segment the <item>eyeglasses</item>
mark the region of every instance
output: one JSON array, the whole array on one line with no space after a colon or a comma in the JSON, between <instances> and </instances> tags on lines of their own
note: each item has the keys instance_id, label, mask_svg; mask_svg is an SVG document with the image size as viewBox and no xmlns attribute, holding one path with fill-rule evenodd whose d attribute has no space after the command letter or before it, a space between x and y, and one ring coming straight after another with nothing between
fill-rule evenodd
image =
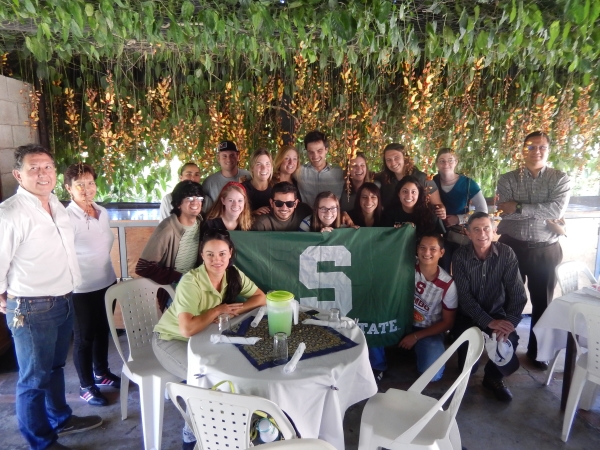
<instances>
[{"instance_id":1,"label":"eyeglasses","mask_svg":"<svg viewBox=\"0 0 600 450\"><path fill-rule=\"evenodd\" d=\"M453 164L458 160L451 158L449 159L442 159L438 160L438 163L442 165L447 164Z\"/></svg>"},{"instance_id":2,"label":"eyeglasses","mask_svg":"<svg viewBox=\"0 0 600 450\"><path fill-rule=\"evenodd\" d=\"M319 212L324 213L324 214L330 212L336 212L338 208L337 209L337 205L336 207L329 207L331 208L324 207L320 207L318 208Z\"/></svg>"},{"instance_id":3,"label":"eyeglasses","mask_svg":"<svg viewBox=\"0 0 600 450\"><path fill-rule=\"evenodd\" d=\"M538 150L543 153L544 151L545 153L548 149L548 146L542 145L543 146L529 145L525 148L530 152L534 152L537 150Z\"/></svg>"},{"instance_id":4,"label":"eyeglasses","mask_svg":"<svg viewBox=\"0 0 600 450\"><path fill-rule=\"evenodd\" d=\"M295 207L296 201L289 201L273 200L274 205L279 208L283 207L284 205L288 207L288 208L292 208Z\"/></svg>"},{"instance_id":5,"label":"eyeglasses","mask_svg":"<svg viewBox=\"0 0 600 450\"><path fill-rule=\"evenodd\" d=\"M185 196L184 201L188 203L192 203L193 201L202 202L204 198L205 197L199 196L189 196L191 197L186 197Z\"/></svg>"}]
</instances>

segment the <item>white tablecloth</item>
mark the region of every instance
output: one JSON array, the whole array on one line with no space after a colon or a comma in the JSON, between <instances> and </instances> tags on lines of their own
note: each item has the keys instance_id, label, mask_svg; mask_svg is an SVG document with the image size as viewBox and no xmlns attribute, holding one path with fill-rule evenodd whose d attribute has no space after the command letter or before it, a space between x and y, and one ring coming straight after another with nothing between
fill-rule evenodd
<instances>
[{"instance_id":1,"label":"white tablecloth","mask_svg":"<svg viewBox=\"0 0 600 450\"><path fill-rule=\"evenodd\" d=\"M576 303L589 303L599 305L600 299L588 294L585 294L582 290L578 290L554 299L549 305L533 329L537 339L538 350L537 355L537 360L542 361L548 361L554 358L556 352L566 347L567 337L570 327L570 307ZM581 319L581 323L577 322L576 334L582 337L587 337L587 331L585 322ZM581 340L580 344L585 345Z\"/></svg>"},{"instance_id":2,"label":"white tablecloth","mask_svg":"<svg viewBox=\"0 0 600 450\"><path fill-rule=\"evenodd\" d=\"M264 397L278 404L292 419L303 438L320 438L332 444L339 450L344 450L343 420L346 409L353 404L373 396L377 391L377 386L369 363L367 345L363 334L358 326L350 330L342 329L336 330L360 345L352 348L321 356L299 361L295 373L283 374L283 366L258 371L233 344L210 344L210 335L218 332L216 324L212 324L207 329L191 338L188 347L188 384L208 388L223 380L231 380L239 393ZM232 320L233 325L251 315L255 315L255 310ZM204 375L198 378L197 374Z\"/></svg>"}]
</instances>

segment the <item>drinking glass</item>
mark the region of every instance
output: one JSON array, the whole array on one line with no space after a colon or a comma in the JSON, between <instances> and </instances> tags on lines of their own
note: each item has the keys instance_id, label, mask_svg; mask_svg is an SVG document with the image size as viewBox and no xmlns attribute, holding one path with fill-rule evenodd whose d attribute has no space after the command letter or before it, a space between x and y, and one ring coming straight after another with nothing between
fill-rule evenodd
<instances>
[{"instance_id":1,"label":"drinking glass","mask_svg":"<svg viewBox=\"0 0 600 450\"><path fill-rule=\"evenodd\" d=\"M287 337L286 333L279 332L274 335L273 340L273 349L274 365L282 365L288 363L288 344Z\"/></svg>"},{"instance_id":2,"label":"drinking glass","mask_svg":"<svg viewBox=\"0 0 600 450\"><path fill-rule=\"evenodd\" d=\"M331 308L329 311L329 322L335 323L339 323L340 321L340 309L336 308Z\"/></svg>"},{"instance_id":3,"label":"drinking glass","mask_svg":"<svg viewBox=\"0 0 600 450\"><path fill-rule=\"evenodd\" d=\"M225 313L224 314L220 314L218 317L218 322L219 332L222 333L226 331L229 331L230 327L230 318L229 314Z\"/></svg>"}]
</instances>

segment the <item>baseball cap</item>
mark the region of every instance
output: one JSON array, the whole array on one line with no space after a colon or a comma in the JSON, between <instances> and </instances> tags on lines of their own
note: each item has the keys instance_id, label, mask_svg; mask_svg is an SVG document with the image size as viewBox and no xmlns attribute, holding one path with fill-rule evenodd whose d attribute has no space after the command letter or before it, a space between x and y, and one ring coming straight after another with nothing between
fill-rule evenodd
<instances>
[{"instance_id":1,"label":"baseball cap","mask_svg":"<svg viewBox=\"0 0 600 450\"><path fill-rule=\"evenodd\" d=\"M240 152L234 142L230 141L223 141L219 143L218 147L218 151L231 151Z\"/></svg>"},{"instance_id":2,"label":"baseball cap","mask_svg":"<svg viewBox=\"0 0 600 450\"><path fill-rule=\"evenodd\" d=\"M500 372L501 373L506 376L511 374L518 369L519 365L520 365L514 348L510 340L502 341L496 341L496 333L492 333L491 337L484 332L485 343L485 347L487 351L489 359L495 364Z\"/></svg>"}]
</instances>

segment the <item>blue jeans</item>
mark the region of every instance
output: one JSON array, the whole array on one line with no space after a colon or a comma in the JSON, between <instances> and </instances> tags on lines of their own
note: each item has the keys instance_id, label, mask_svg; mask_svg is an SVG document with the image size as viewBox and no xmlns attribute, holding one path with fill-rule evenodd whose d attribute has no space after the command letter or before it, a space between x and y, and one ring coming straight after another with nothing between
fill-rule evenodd
<instances>
[{"instance_id":1,"label":"blue jeans","mask_svg":"<svg viewBox=\"0 0 600 450\"><path fill-rule=\"evenodd\" d=\"M60 297L26 297L8 298L7 303L7 322L13 335L19 368L19 376L16 393L16 406L19 429L32 450L44 450L57 440L57 430L62 428L73 412L66 402L65 394L64 367L69 349L73 326L73 307L70 293ZM22 325L13 323L14 316L22 316Z\"/></svg>"},{"instance_id":2,"label":"blue jeans","mask_svg":"<svg viewBox=\"0 0 600 450\"><path fill-rule=\"evenodd\" d=\"M385 353L385 349L382 345L381 347L369 347L368 351L370 363L372 370L383 371L387 370L387 361Z\"/></svg>"},{"instance_id":3,"label":"blue jeans","mask_svg":"<svg viewBox=\"0 0 600 450\"><path fill-rule=\"evenodd\" d=\"M427 370L445 351L444 340L444 333L427 337L418 340L414 346L414 348L417 358L417 371L421 374ZM445 366L443 365L431 381L437 381L442 378ZM418 331L420 328L414 328L413 331Z\"/></svg>"}]
</instances>

